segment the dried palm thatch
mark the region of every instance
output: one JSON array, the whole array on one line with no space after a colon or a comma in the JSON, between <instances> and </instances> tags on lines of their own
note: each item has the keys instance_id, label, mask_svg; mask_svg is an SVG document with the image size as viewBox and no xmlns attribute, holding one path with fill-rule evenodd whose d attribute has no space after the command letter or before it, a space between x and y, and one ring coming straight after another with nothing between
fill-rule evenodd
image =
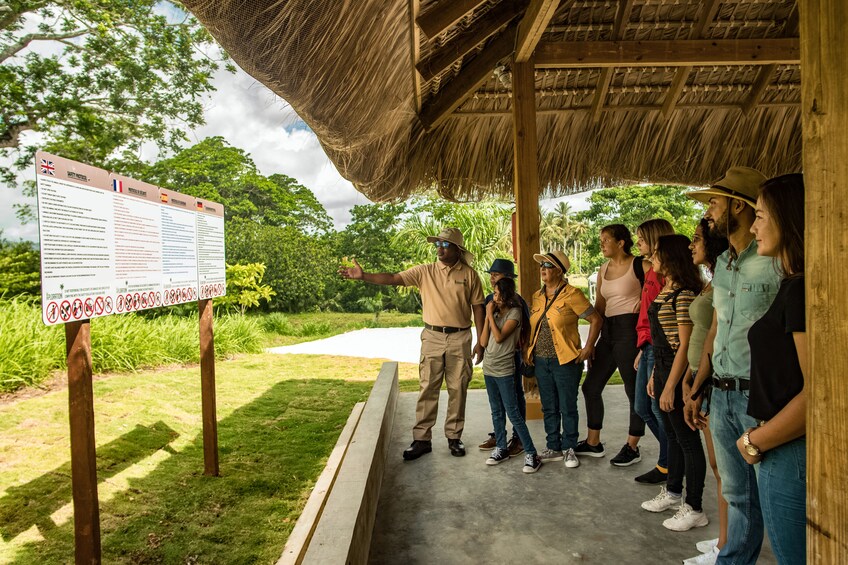
<instances>
[{"instance_id":1,"label":"dried palm thatch","mask_svg":"<svg viewBox=\"0 0 848 565\"><path fill-rule=\"evenodd\" d=\"M444 0L356 0L185 0L185 5L200 19L240 66L286 100L313 131L341 174L372 200L402 199L422 190L434 189L448 199L473 200L492 195L510 198L513 190L513 137L509 68L490 76L441 124L427 132L419 118L420 109L438 98L496 40L489 36L427 81L416 74L415 63L483 25L489 15L509 0L479 0L471 12L431 39L418 32L411 14L444 7ZM540 185L551 195L562 195L629 180L705 185L730 166L740 164L756 167L768 175L801 169L799 66L790 61L765 67L759 64L676 66L624 66L605 71L600 68L537 68L535 77ZM635 0L631 3L606 0L562 0L540 40L549 43L622 40L747 39L795 37L795 0ZM597 116L591 111L605 72L610 82ZM669 95L675 104L667 116L660 110ZM629 13L619 14L620 5L633 4ZM682 87L671 95L676 76Z\"/></svg>"}]
</instances>

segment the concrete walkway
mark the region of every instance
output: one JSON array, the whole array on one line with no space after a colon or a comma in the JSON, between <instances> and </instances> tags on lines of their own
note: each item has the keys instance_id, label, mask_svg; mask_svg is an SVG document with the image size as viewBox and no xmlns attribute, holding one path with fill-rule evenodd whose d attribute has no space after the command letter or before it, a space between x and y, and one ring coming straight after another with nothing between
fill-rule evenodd
<instances>
[{"instance_id":1,"label":"concrete walkway","mask_svg":"<svg viewBox=\"0 0 848 565\"><path fill-rule=\"evenodd\" d=\"M639 504L659 493L659 487L636 484L632 478L651 469L657 458L657 443L650 435L642 440L642 461L627 468L615 468L608 463L626 440L627 402L622 386L609 386L605 392L606 415L602 441L606 441L607 457L597 459L582 457L579 469L566 469L562 462L546 464L535 474L522 474L523 456L490 468L484 462L488 454L476 448L491 429L491 417L485 390L469 390L464 438L468 454L465 458L451 458L442 432L447 396L443 391L439 417L434 433L433 452L413 462L403 462L401 454L411 440L417 393L400 394L372 543L370 562L376 564L580 563L584 562L608 564L675 563L696 555L695 542L718 536L716 484L709 468L703 506L712 523L706 527L680 533L667 530L661 525L674 511L654 515L641 509ZM541 420L529 422L530 432L539 450L544 449L544 434ZM775 563L766 542L759 564ZM581 426L585 426L580 396Z\"/></svg>"}]
</instances>

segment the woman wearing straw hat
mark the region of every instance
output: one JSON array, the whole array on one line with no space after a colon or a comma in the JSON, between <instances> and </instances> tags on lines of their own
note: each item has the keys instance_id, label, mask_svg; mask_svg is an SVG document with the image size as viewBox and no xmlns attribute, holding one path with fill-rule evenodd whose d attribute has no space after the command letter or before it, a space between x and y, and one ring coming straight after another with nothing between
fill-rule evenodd
<instances>
[{"instance_id":1,"label":"woman wearing straw hat","mask_svg":"<svg viewBox=\"0 0 848 565\"><path fill-rule=\"evenodd\" d=\"M580 465L574 451L578 437L578 424L577 395L585 361L591 357L603 320L582 292L568 283L565 274L570 266L569 258L559 250L533 256L540 265L540 271L543 287L533 295L530 318L531 333L525 358L528 364L534 365L541 403L546 434L546 448L539 456L545 462L565 460L565 466L571 469ZM582 347L578 327L578 319L587 319L591 324L586 346Z\"/></svg>"}]
</instances>

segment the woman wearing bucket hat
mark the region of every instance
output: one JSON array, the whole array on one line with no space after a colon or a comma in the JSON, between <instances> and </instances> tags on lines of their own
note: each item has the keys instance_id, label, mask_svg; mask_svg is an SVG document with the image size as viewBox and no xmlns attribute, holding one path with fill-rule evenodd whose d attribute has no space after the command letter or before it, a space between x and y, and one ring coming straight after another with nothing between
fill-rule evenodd
<instances>
[{"instance_id":1,"label":"woman wearing bucket hat","mask_svg":"<svg viewBox=\"0 0 848 565\"><path fill-rule=\"evenodd\" d=\"M540 273L543 284L542 288L533 295L530 318L531 335L525 357L526 362L535 366L535 371L542 407L544 425L546 433L546 449L539 455L543 461L558 461L564 459L566 467L573 468L580 465L574 451L578 437L578 418L577 399L579 384L585 361L591 357L603 320L579 289L569 285L565 275L570 265L569 258L561 251L556 250L543 254L535 254L534 258L540 265ZM578 327L578 319L587 319L590 323L590 330L586 345L582 347Z\"/></svg>"}]
</instances>

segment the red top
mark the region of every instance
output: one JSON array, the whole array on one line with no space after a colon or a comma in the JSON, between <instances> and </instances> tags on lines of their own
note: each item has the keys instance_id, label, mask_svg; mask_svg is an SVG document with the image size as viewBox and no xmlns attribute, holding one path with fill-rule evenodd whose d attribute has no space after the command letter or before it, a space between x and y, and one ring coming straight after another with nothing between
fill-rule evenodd
<instances>
[{"instance_id":1,"label":"red top","mask_svg":"<svg viewBox=\"0 0 848 565\"><path fill-rule=\"evenodd\" d=\"M638 319L636 327L637 333L637 347L641 348L644 344L651 344L650 324L648 320L648 309L650 305L656 298L665 284L664 278L657 275L653 268L649 268L645 273L645 279L641 294L641 305Z\"/></svg>"}]
</instances>

